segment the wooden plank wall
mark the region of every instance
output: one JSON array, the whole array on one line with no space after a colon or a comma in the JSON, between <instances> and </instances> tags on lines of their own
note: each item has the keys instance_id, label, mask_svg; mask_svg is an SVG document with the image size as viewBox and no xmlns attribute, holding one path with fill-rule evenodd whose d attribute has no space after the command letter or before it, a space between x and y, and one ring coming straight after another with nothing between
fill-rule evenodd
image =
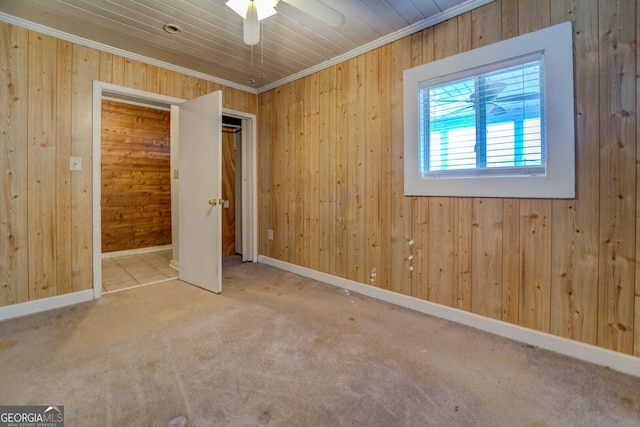
<instances>
[{"instance_id":1,"label":"wooden plank wall","mask_svg":"<svg viewBox=\"0 0 640 427\"><path fill-rule=\"evenodd\" d=\"M260 223L260 253L273 258L545 332L640 357L640 275L638 269L640 198L637 107L639 102L637 35L640 11L636 0L497 0L482 7L315 74L259 95ZM404 69L569 20L574 22L575 49L577 196L574 200L422 197L403 197L402 73ZM266 239L269 228L274 232L273 240Z\"/></svg>"},{"instance_id":2,"label":"wooden plank wall","mask_svg":"<svg viewBox=\"0 0 640 427\"><path fill-rule=\"evenodd\" d=\"M236 173L236 152L235 148L236 135L239 135L238 131L232 128L224 127L222 135L222 198L228 202L228 207L222 209L222 256L228 256L236 253L236 201L235 197Z\"/></svg>"},{"instance_id":3,"label":"wooden plank wall","mask_svg":"<svg viewBox=\"0 0 640 427\"><path fill-rule=\"evenodd\" d=\"M176 97L188 99L217 90L223 90L223 107L257 115L257 95L68 42L5 23L0 23L0 185L0 306L12 304L93 288L92 241L92 102L93 79ZM81 171L69 172L69 156L82 157L83 167Z\"/></svg>"},{"instance_id":4,"label":"wooden plank wall","mask_svg":"<svg viewBox=\"0 0 640 427\"><path fill-rule=\"evenodd\" d=\"M171 244L171 185L170 156L170 112L151 108L111 101L102 101L101 193L102 253L159 246Z\"/></svg>"}]
</instances>

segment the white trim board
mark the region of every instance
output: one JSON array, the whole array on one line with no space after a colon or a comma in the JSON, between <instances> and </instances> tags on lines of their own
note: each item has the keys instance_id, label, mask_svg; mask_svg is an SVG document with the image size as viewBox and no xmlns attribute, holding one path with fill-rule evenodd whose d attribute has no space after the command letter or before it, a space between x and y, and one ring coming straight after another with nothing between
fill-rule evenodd
<instances>
[{"instance_id":1,"label":"white trim board","mask_svg":"<svg viewBox=\"0 0 640 427\"><path fill-rule=\"evenodd\" d=\"M86 290L68 294L15 304L0 307L0 321L6 320L51 310L90 301L94 299L94 294L93 290Z\"/></svg>"},{"instance_id":2,"label":"white trim board","mask_svg":"<svg viewBox=\"0 0 640 427\"><path fill-rule=\"evenodd\" d=\"M640 377L640 358L557 336L538 331L442 305L342 278L264 256L259 254L258 262L265 264L312 279L406 308L471 327L480 330L587 362L602 366L627 374Z\"/></svg>"}]
</instances>

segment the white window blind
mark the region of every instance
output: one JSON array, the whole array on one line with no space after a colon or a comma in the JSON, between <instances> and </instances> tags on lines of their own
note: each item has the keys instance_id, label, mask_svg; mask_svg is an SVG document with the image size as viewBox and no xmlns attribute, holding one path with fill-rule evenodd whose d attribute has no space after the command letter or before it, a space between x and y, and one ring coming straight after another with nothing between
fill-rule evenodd
<instances>
[{"instance_id":1,"label":"white window blind","mask_svg":"<svg viewBox=\"0 0 640 427\"><path fill-rule=\"evenodd\" d=\"M540 52L420 82L419 86L420 118L420 168L422 177L452 174L462 175L545 174L546 150L543 127L544 119L544 55Z\"/></svg>"}]
</instances>

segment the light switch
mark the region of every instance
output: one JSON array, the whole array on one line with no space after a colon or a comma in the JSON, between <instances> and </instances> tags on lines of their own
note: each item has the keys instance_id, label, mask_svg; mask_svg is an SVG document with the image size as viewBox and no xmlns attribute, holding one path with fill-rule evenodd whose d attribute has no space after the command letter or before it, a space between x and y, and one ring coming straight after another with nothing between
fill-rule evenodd
<instances>
[{"instance_id":1,"label":"light switch","mask_svg":"<svg viewBox=\"0 0 640 427\"><path fill-rule=\"evenodd\" d=\"M224 208L229 208L229 200L224 200L223 207Z\"/></svg>"},{"instance_id":2,"label":"light switch","mask_svg":"<svg viewBox=\"0 0 640 427\"><path fill-rule=\"evenodd\" d=\"M81 171L82 169L82 158L73 156L71 158L70 156L69 166L69 170L72 171Z\"/></svg>"}]
</instances>

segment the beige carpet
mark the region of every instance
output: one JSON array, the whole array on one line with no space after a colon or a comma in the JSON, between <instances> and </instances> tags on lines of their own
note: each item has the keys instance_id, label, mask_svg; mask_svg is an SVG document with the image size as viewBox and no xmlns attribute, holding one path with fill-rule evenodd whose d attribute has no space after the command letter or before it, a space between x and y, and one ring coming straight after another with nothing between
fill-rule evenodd
<instances>
[{"instance_id":1,"label":"beige carpet","mask_svg":"<svg viewBox=\"0 0 640 427\"><path fill-rule=\"evenodd\" d=\"M95 302L0 323L0 404L64 405L67 426L432 426L640 426L640 378L628 376L367 298L259 264L241 264L233 258L225 262L223 295L214 295L176 280L111 294Z\"/></svg>"}]
</instances>

